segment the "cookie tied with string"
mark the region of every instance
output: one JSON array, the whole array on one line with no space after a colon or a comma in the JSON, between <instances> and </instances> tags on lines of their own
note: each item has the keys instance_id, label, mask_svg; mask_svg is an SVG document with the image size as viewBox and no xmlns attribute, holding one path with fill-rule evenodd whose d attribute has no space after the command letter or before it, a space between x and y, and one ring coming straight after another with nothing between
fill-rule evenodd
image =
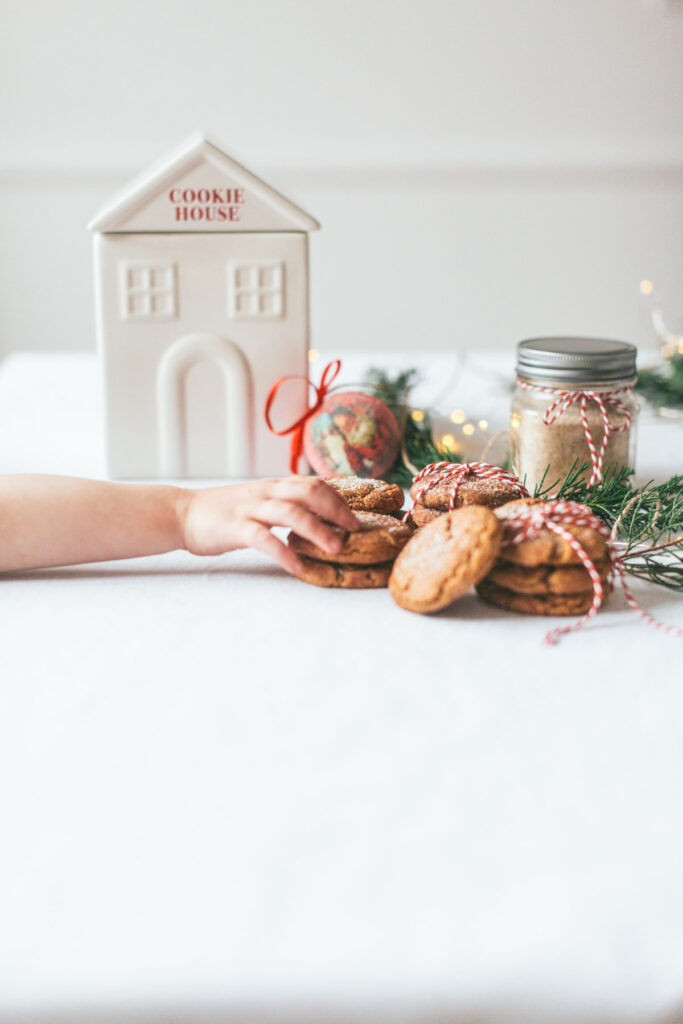
<instances>
[{"instance_id":1,"label":"cookie tied with string","mask_svg":"<svg viewBox=\"0 0 683 1024\"><path fill-rule=\"evenodd\" d=\"M497 466L481 462L461 463L440 462L429 464L415 477L410 492L413 505L408 515L416 527L423 527L446 511L469 506L481 506L494 509L516 499L529 497L526 489L516 476Z\"/></svg>"},{"instance_id":2,"label":"cookie tied with string","mask_svg":"<svg viewBox=\"0 0 683 1024\"><path fill-rule=\"evenodd\" d=\"M480 595L490 603L514 610L539 614L566 615L586 609L581 618L570 625L551 630L546 636L546 643L553 644L563 635L583 627L598 613L605 597L613 588L613 580L618 580L627 603L647 623L662 632L681 637L683 629L661 623L639 606L628 585L622 556L606 525L588 507L573 501L556 499L548 501L534 502L517 501L497 509L495 515L503 529L502 553L509 562L514 550L528 553L523 563L517 556L518 564L535 565L544 564L552 566L581 563L592 583L592 590L576 594L520 594L502 587L490 579L484 579L478 588ZM610 564L607 580L600 567L605 563Z\"/></svg>"},{"instance_id":3,"label":"cookie tied with string","mask_svg":"<svg viewBox=\"0 0 683 1024\"><path fill-rule=\"evenodd\" d=\"M522 593L498 585L490 575L476 586L477 592L481 598L489 604L507 610L525 614L549 616L571 616L588 614L592 606L595 597L592 589L575 592L535 594L526 592ZM612 592L612 585L605 581L603 585L603 597Z\"/></svg>"},{"instance_id":4,"label":"cookie tied with string","mask_svg":"<svg viewBox=\"0 0 683 1024\"><path fill-rule=\"evenodd\" d=\"M503 547L500 557L503 561L526 567L580 565L582 561L578 549L556 532L544 525L541 517L538 527L524 539ZM592 521L575 515L575 521L563 522L564 528L571 538L578 542L593 562L610 564L609 534L595 527ZM530 506L537 505L542 517L545 510L559 504L533 500L519 500L505 505L497 510L496 514L503 524L517 520L520 515L527 515Z\"/></svg>"},{"instance_id":5,"label":"cookie tied with string","mask_svg":"<svg viewBox=\"0 0 683 1024\"><path fill-rule=\"evenodd\" d=\"M472 474L464 475L457 490L453 507L458 508L470 505L479 505L493 509L520 497L520 492L517 487L505 480L495 479L482 479ZM411 498L424 509L444 511L449 510L453 486L452 482L445 480L431 486L420 495L422 482L415 482L410 489Z\"/></svg>"}]
</instances>

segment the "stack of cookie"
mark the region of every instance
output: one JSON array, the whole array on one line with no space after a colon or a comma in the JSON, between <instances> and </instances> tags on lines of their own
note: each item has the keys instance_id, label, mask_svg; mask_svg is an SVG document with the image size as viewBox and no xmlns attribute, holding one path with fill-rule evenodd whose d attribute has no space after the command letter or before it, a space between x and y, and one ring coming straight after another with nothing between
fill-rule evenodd
<instances>
[{"instance_id":1,"label":"stack of cookie","mask_svg":"<svg viewBox=\"0 0 683 1024\"><path fill-rule=\"evenodd\" d=\"M355 513L360 525L358 530L347 531L330 524L330 529L342 539L342 549L332 556L308 540L293 532L289 534L288 543L301 559L304 567L299 579L318 586L351 589L386 588L394 560L413 534L412 528L396 517L405 499L400 487L380 480L352 477L348 478L331 478L326 481L344 498Z\"/></svg>"},{"instance_id":2,"label":"stack of cookie","mask_svg":"<svg viewBox=\"0 0 683 1024\"><path fill-rule=\"evenodd\" d=\"M455 509L473 505L483 506L492 509L519 498L519 490L505 480L487 479L471 475L465 477L458 485L454 506ZM425 491L422 483L418 480L411 488L410 495L414 503L411 513L411 521L418 528L426 525L449 511L453 487L452 483L447 481L435 484Z\"/></svg>"},{"instance_id":3,"label":"stack of cookie","mask_svg":"<svg viewBox=\"0 0 683 1024\"><path fill-rule=\"evenodd\" d=\"M477 586L477 591L483 600L498 607L529 614L562 616L581 615L589 610L593 601L594 589L590 575L569 543L550 530L544 529L529 539L502 548L490 572ZM606 594L612 589L609 579L611 564L609 551L605 538L596 530L585 526L565 525L565 529L579 542L597 570ZM506 504L505 514L514 514L515 508L534 502L534 498Z\"/></svg>"}]
</instances>

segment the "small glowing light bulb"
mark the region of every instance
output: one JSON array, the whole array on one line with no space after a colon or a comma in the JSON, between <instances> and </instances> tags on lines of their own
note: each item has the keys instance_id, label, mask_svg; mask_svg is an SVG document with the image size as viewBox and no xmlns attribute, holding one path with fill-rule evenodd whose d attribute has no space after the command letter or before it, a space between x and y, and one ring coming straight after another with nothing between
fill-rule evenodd
<instances>
[{"instance_id":1,"label":"small glowing light bulb","mask_svg":"<svg viewBox=\"0 0 683 1024\"><path fill-rule=\"evenodd\" d=\"M462 429L464 435L468 436L472 435L475 431L475 426L470 423L466 423Z\"/></svg>"},{"instance_id":2,"label":"small glowing light bulb","mask_svg":"<svg viewBox=\"0 0 683 1024\"><path fill-rule=\"evenodd\" d=\"M654 286L652 281L648 280L642 280L640 283L640 290L643 295L648 295L652 293Z\"/></svg>"},{"instance_id":3,"label":"small glowing light bulb","mask_svg":"<svg viewBox=\"0 0 683 1024\"><path fill-rule=\"evenodd\" d=\"M416 409L411 412L411 417L415 422L419 422L423 421L424 417L424 413L421 409Z\"/></svg>"},{"instance_id":4,"label":"small glowing light bulb","mask_svg":"<svg viewBox=\"0 0 683 1024\"><path fill-rule=\"evenodd\" d=\"M459 409L451 411L450 417L451 421L455 424L461 424L465 422L466 416L464 411Z\"/></svg>"},{"instance_id":5,"label":"small glowing light bulb","mask_svg":"<svg viewBox=\"0 0 683 1024\"><path fill-rule=\"evenodd\" d=\"M453 435L449 434L442 435L441 442L442 446L444 446L452 450L454 449L455 443L455 439Z\"/></svg>"},{"instance_id":6,"label":"small glowing light bulb","mask_svg":"<svg viewBox=\"0 0 683 1024\"><path fill-rule=\"evenodd\" d=\"M308 353L308 359L309 363L316 362L319 358L319 352L314 349L310 349Z\"/></svg>"},{"instance_id":7,"label":"small glowing light bulb","mask_svg":"<svg viewBox=\"0 0 683 1024\"><path fill-rule=\"evenodd\" d=\"M480 429L483 431L486 431L488 427L488 421L484 419L480 419L478 424Z\"/></svg>"}]
</instances>

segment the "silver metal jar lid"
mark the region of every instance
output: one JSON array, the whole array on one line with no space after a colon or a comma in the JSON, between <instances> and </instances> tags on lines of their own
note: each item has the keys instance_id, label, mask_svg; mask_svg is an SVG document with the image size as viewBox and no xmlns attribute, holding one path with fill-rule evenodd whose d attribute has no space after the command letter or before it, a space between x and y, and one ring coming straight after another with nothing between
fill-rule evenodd
<instances>
[{"instance_id":1,"label":"silver metal jar lid","mask_svg":"<svg viewBox=\"0 0 683 1024\"><path fill-rule=\"evenodd\" d=\"M517 347L517 375L527 379L539 379L545 381L556 381L568 384L605 383L630 379L636 377L636 346L630 343L605 339L573 337L549 337L521 341Z\"/></svg>"}]
</instances>

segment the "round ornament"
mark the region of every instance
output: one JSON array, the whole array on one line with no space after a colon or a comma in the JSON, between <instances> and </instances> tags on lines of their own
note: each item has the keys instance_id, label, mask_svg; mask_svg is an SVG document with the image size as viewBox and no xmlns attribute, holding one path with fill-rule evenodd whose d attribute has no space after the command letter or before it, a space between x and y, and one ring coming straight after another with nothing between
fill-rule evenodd
<instances>
[{"instance_id":1,"label":"round ornament","mask_svg":"<svg viewBox=\"0 0 683 1024\"><path fill-rule=\"evenodd\" d=\"M393 463L399 451L401 436L397 420L387 405L375 396L363 393L336 393L327 396L319 409L306 423L304 437L304 452L312 468L321 476L354 476L380 478Z\"/></svg>"}]
</instances>

